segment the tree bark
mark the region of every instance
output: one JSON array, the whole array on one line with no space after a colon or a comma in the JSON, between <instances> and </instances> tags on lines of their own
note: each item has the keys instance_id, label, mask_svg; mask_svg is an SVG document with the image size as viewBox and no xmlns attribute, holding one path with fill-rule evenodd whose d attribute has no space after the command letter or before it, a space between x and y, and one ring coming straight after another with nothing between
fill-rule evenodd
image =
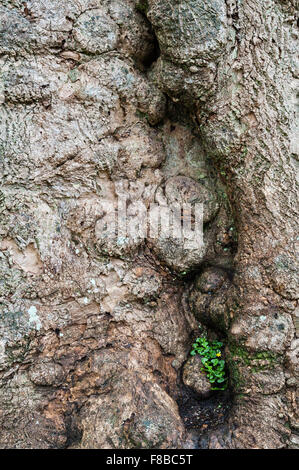
<instances>
[{"instance_id":1,"label":"tree bark","mask_svg":"<svg viewBox=\"0 0 299 470\"><path fill-rule=\"evenodd\" d=\"M298 36L295 1L261 0L150 0L53 2L8 0L0 3L2 31L0 39L1 162L0 341L0 447L10 448L282 448L298 446L298 422L296 418L296 385L298 378L298 328L296 242L296 219L297 211L296 174L298 158L295 120L296 98L295 50ZM203 432L187 429L178 404L187 390L181 380L182 370L199 324L210 335L225 338L232 402L227 419ZM120 197L126 198L129 226L138 222L135 203L141 199L147 208L154 202L204 202L204 249L187 251L172 238L136 240L116 238L106 225L107 203L116 208Z\"/></svg>"},{"instance_id":2,"label":"tree bark","mask_svg":"<svg viewBox=\"0 0 299 470\"><path fill-rule=\"evenodd\" d=\"M232 321L228 333L228 345L233 382L237 395L227 434L210 437L211 447L230 447L271 448L284 447L287 442L297 444L295 409L296 357L298 346L295 330L298 271L295 257L297 240L294 222L298 205L296 189L297 142L295 131L296 74L293 63L297 36L295 17L295 3L271 1L239 1L190 2L189 10L180 2L170 3L151 1L149 15L156 27L162 53L158 76L163 84L170 62L180 69L189 67L189 73L185 73L179 87L167 87L167 91L187 97L191 90L192 111L196 116L207 153L212 157L225 182L230 200L233 206L238 235L238 250L234 260L235 272L232 285L227 294L227 304ZM203 27L198 33L196 13L202 19ZM207 80L207 68L213 71L211 80ZM181 31L179 49L176 42L178 31ZM194 79L189 77L192 72L199 75ZM259 364L258 357L266 359Z\"/></svg>"}]
</instances>

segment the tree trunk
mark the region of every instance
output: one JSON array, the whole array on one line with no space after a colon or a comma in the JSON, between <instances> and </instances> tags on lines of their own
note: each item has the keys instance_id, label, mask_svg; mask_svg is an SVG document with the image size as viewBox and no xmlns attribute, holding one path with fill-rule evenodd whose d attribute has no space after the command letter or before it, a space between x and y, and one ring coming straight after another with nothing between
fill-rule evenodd
<instances>
[{"instance_id":1,"label":"tree trunk","mask_svg":"<svg viewBox=\"0 0 299 470\"><path fill-rule=\"evenodd\" d=\"M1 27L0 46L1 156L0 329L0 448L282 448L298 446L298 422L296 418L296 385L298 377L298 325L296 334L297 271L295 254L296 234L296 172L297 158L295 116L296 99L295 50L298 37L295 0L125 0L77 0L33 1L3 0L0 7ZM125 201L128 228L139 224L138 201L148 210L152 203L203 203L204 246L190 249L174 238L117 236L110 222L120 200ZM208 400L201 381L187 376L193 366L188 357L193 340L202 330L210 337L224 340L230 391L214 393ZM215 404L210 425L187 426L192 402L198 411ZM218 402L228 410L219 420Z\"/></svg>"}]
</instances>

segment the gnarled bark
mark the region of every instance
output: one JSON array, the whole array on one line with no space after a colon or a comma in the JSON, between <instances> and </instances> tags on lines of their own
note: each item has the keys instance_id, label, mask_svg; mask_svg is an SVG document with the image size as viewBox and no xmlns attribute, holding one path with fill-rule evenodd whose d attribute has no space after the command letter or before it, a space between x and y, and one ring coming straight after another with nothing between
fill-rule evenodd
<instances>
[{"instance_id":1,"label":"gnarled bark","mask_svg":"<svg viewBox=\"0 0 299 470\"><path fill-rule=\"evenodd\" d=\"M0 39L1 160L0 355L0 446L23 448L182 448L195 447L248 448L293 447L297 445L295 390L298 371L296 324L297 272L295 254L296 187L295 106L295 3L291 1L223 0L155 0L143 1L89 0L45 2L9 0L1 2L2 33ZM196 439L184 426L176 401L181 393L181 369L188 356L191 340L199 322L227 337L226 351L234 400L228 422ZM129 225L139 221L134 204L141 199L144 204L199 201L204 203L204 249L187 251L175 239L118 240L105 226L105 200L116 206L119 195L127 197Z\"/></svg>"}]
</instances>

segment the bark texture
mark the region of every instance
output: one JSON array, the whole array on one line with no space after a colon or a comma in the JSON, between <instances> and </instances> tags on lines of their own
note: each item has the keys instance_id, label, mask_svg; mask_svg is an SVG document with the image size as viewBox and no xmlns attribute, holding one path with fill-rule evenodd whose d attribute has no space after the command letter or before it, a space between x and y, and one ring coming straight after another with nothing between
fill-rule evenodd
<instances>
[{"instance_id":1,"label":"bark texture","mask_svg":"<svg viewBox=\"0 0 299 470\"><path fill-rule=\"evenodd\" d=\"M298 43L295 1L269 0L122 0L30 1L2 0L0 6L0 100L1 104L0 281L0 448L277 448L298 446L298 422L296 412L296 386L298 379L298 318L296 312L298 293L298 269L295 256L297 203L296 172L298 161L295 120L296 100L295 48ZM182 369L199 322L211 333L224 336L234 404L226 423L199 435L186 429L176 404L182 388ZM204 202L204 249L187 250L174 239L119 240L106 228L104 199L116 205L118 196L127 195L130 224L138 222L135 202ZM199 383L189 362L185 366L192 384Z\"/></svg>"}]
</instances>

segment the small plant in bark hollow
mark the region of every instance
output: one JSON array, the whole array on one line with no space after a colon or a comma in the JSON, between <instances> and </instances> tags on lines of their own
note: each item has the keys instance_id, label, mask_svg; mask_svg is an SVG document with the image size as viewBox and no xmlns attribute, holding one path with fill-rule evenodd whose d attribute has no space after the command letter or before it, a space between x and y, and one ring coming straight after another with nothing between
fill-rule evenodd
<instances>
[{"instance_id":1,"label":"small plant in bark hollow","mask_svg":"<svg viewBox=\"0 0 299 470\"><path fill-rule=\"evenodd\" d=\"M201 371L205 373L210 383L213 385L212 390L225 390L227 387L227 380L225 370L225 362L222 358L222 354L221 349L223 347L223 343L219 341L209 341L205 336L197 338L195 342L192 346L191 355L194 356L197 354L200 354L202 366Z\"/></svg>"}]
</instances>

